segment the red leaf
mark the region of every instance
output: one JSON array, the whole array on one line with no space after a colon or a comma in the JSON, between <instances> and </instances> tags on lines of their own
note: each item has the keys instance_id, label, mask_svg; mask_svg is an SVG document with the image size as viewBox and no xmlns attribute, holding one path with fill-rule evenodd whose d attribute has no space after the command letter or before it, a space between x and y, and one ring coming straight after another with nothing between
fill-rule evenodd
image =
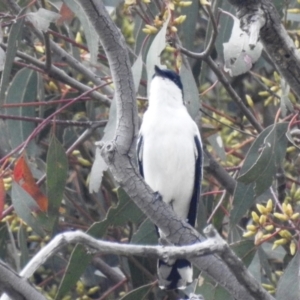
<instances>
[{"instance_id":1,"label":"red leaf","mask_svg":"<svg viewBox=\"0 0 300 300\"><path fill-rule=\"evenodd\" d=\"M60 26L65 22L70 23L73 19L75 15L69 8L67 5L63 4L62 5L60 9L60 12L59 12L61 16L56 22L57 25Z\"/></svg>"},{"instance_id":2,"label":"red leaf","mask_svg":"<svg viewBox=\"0 0 300 300\"><path fill-rule=\"evenodd\" d=\"M46 196L42 193L37 185L29 167L24 156L23 155L16 161L14 171L14 180L36 201L41 211L45 212L48 208L48 200Z\"/></svg>"}]
</instances>

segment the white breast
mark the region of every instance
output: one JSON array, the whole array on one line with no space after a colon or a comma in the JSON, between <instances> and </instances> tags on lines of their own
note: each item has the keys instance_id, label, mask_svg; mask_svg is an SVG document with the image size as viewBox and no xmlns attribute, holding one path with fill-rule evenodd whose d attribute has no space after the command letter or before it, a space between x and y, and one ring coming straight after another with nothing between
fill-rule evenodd
<instances>
[{"instance_id":1,"label":"white breast","mask_svg":"<svg viewBox=\"0 0 300 300\"><path fill-rule=\"evenodd\" d=\"M143 152L143 167L145 180L154 191L158 191L162 196L164 201L170 204L179 217L186 219L188 214L190 201L192 196L194 186L195 166L195 162L196 158L194 137L198 132L197 126L191 118L183 105L176 107L172 107L161 105L157 110L156 106L150 107L145 114L141 130L144 139Z\"/></svg>"}]
</instances>

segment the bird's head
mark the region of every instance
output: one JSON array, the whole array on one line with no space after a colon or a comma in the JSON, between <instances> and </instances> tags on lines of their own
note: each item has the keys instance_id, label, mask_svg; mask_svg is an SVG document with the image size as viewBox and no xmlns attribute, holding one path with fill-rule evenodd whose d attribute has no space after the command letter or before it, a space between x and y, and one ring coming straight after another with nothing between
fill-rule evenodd
<instances>
[{"instance_id":1,"label":"bird's head","mask_svg":"<svg viewBox=\"0 0 300 300\"><path fill-rule=\"evenodd\" d=\"M172 101L176 100L176 102L179 101L182 105L183 101L183 86L179 75L173 71L168 69L162 69L155 65L155 72L153 76L150 88L150 102L153 97L161 99L169 99Z\"/></svg>"}]
</instances>

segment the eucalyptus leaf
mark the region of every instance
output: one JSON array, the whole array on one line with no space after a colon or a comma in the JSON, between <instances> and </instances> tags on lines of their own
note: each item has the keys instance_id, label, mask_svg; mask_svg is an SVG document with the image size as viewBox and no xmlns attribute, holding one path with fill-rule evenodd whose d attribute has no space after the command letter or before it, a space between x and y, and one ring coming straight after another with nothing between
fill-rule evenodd
<instances>
[{"instance_id":1,"label":"eucalyptus leaf","mask_svg":"<svg viewBox=\"0 0 300 300\"><path fill-rule=\"evenodd\" d=\"M103 221L94 223L88 230L87 233L92 236L96 238L102 238L106 231L109 226L124 226L130 221L135 224L139 225L145 218L145 216L123 190L120 187L117 192L119 201L117 207L111 207L108 212L106 217ZM73 251L71 256L64 276L61 282L57 293L55 299L59 299L67 293L76 283L88 265L91 261L92 257L90 253L88 253L82 245L77 245ZM80 261L80 264L77 262Z\"/></svg>"},{"instance_id":2,"label":"eucalyptus leaf","mask_svg":"<svg viewBox=\"0 0 300 300\"><path fill-rule=\"evenodd\" d=\"M250 169L245 172L241 170L241 174L238 180L242 182L247 184L255 182L255 193L257 197L264 192L267 188L271 186L274 177L277 169L281 164L285 154L287 145L287 141L286 134L288 127L288 123L280 123L263 130L268 132L259 150L256 154L257 155L257 159ZM252 148L248 151L250 152Z\"/></svg>"},{"instance_id":3,"label":"eucalyptus leaf","mask_svg":"<svg viewBox=\"0 0 300 300\"><path fill-rule=\"evenodd\" d=\"M35 211L39 211L39 209L38 205L34 199L18 184L15 182L13 182L12 187L12 192L11 196L12 198L12 203L16 212L21 219L29 226L32 228L35 233L43 237L45 234L42 224L39 223L37 219L33 212Z\"/></svg>"},{"instance_id":4,"label":"eucalyptus leaf","mask_svg":"<svg viewBox=\"0 0 300 300\"><path fill-rule=\"evenodd\" d=\"M200 105L199 92L195 81L191 70L189 66L183 63L180 70L180 75L183 86L183 90L184 100L188 111L192 118L195 119L200 116L199 115L200 109Z\"/></svg>"},{"instance_id":5,"label":"eucalyptus leaf","mask_svg":"<svg viewBox=\"0 0 300 300\"><path fill-rule=\"evenodd\" d=\"M63 0L63 1L74 13L79 19L83 28L87 42L88 47L90 52L90 61L92 64L96 64L97 60L99 43L100 42L99 37L90 20L83 9L76 1L72 0Z\"/></svg>"},{"instance_id":6,"label":"eucalyptus leaf","mask_svg":"<svg viewBox=\"0 0 300 300\"><path fill-rule=\"evenodd\" d=\"M300 264L300 254L299 249L297 252L286 268L284 273L281 277L277 286L276 299L281 300L279 299L292 300L299 300L300 298L300 278L299 274Z\"/></svg>"},{"instance_id":7,"label":"eucalyptus leaf","mask_svg":"<svg viewBox=\"0 0 300 300\"><path fill-rule=\"evenodd\" d=\"M12 67L18 47L18 44L21 38L23 29L24 22L24 18L20 17L19 16L24 15L25 9L22 9L20 12L17 18L15 23L13 23L9 32L7 44L7 49L5 58L5 62L2 74L1 73L0 92L0 102L1 106L4 104L5 94L6 91L8 86L11 79L10 76Z\"/></svg>"},{"instance_id":8,"label":"eucalyptus leaf","mask_svg":"<svg viewBox=\"0 0 300 300\"><path fill-rule=\"evenodd\" d=\"M231 226L236 224L254 203L259 192L272 183L272 179L275 175L274 168L271 164L267 166L267 161L272 161L275 165L279 165L283 158L286 148L287 142L284 136L288 126L288 123L281 123L269 126L259 135L253 143L247 154L243 165L240 171L241 176L246 175L246 180L244 177L245 182L239 178L234 194L233 203L233 207L230 216L230 222ZM265 155L262 157L266 160L262 160L261 154L266 141L273 146L267 148L269 157ZM249 179L246 174L251 170L255 175L254 177L251 173ZM269 178L265 178L265 176L271 176L271 183ZM270 169L274 171L270 175ZM265 170L265 174L261 172ZM259 167L259 170L254 169ZM257 162L259 166L256 166Z\"/></svg>"},{"instance_id":9,"label":"eucalyptus leaf","mask_svg":"<svg viewBox=\"0 0 300 300\"><path fill-rule=\"evenodd\" d=\"M291 112L295 111L294 110L293 106L289 98L290 87L286 81L282 78L281 79L281 89L282 91L280 99L280 103L281 113L283 117L285 117L287 113L287 110Z\"/></svg>"},{"instance_id":10,"label":"eucalyptus leaf","mask_svg":"<svg viewBox=\"0 0 300 300\"><path fill-rule=\"evenodd\" d=\"M146 59L146 64L148 80L147 89L148 87L148 95L149 93L149 89L151 80L154 73L154 69L155 65L161 66L160 60L160 56L162 51L165 49L166 45L166 34L171 15L169 13L169 15L159 32L156 35L148 51Z\"/></svg>"},{"instance_id":11,"label":"eucalyptus leaf","mask_svg":"<svg viewBox=\"0 0 300 300\"><path fill-rule=\"evenodd\" d=\"M24 104L30 102L34 102L37 96L38 82L38 77L36 72L30 69L23 68L16 74L11 83L8 89L5 99L5 104ZM35 127L34 123L17 120L10 120L6 120L8 135L9 133L11 147L16 148L29 137ZM18 107L5 108L5 112L7 115L11 115L19 117L35 117L35 108L32 106L20 106ZM34 148L34 141L30 142L28 151L33 154Z\"/></svg>"},{"instance_id":12,"label":"eucalyptus leaf","mask_svg":"<svg viewBox=\"0 0 300 300\"><path fill-rule=\"evenodd\" d=\"M52 217L53 221L53 226L59 215L59 209L61 205L62 200L68 174L68 159L64 149L60 143L54 135L51 138L48 150L46 163L47 187L47 195L49 203L48 210L48 215Z\"/></svg>"},{"instance_id":13,"label":"eucalyptus leaf","mask_svg":"<svg viewBox=\"0 0 300 300\"><path fill-rule=\"evenodd\" d=\"M215 133L215 134L208 136L207 138L212 147L218 156L222 161L226 161L226 153L224 147L223 141L219 133Z\"/></svg>"},{"instance_id":14,"label":"eucalyptus leaf","mask_svg":"<svg viewBox=\"0 0 300 300\"><path fill-rule=\"evenodd\" d=\"M142 286L131 291L121 298L119 299L122 300L138 300L136 299L143 300L143 299L145 300L149 298L147 297L150 292L154 287L154 285L152 284L148 284L143 286Z\"/></svg>"}]
</instances>

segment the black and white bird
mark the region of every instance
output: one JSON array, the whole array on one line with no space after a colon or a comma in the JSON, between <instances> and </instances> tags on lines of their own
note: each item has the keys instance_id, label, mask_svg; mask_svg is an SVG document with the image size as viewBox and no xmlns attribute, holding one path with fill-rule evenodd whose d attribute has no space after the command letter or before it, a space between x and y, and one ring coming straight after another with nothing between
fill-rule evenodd
<instances>
[{"instance_id":1,"label":"black and white bird","mask_svg":"<svg viewBox=\"0 0 300 300\"><path fill-rule=\"evenodd\" d=\"M147 184L151 187L154 192L158 192L161 196L164 202L168 203L179 217L188 222L191 226L195 226L197 209L197 203L199 198L202 175L202 146L201 139L197 125L190 116L185 106L183 98L183 86L179 75L172 71L155 66L155 73L152 79L149 92L149 105L147 110L144 115L139 135L137 150L139 169ZM163 289L183 289L193 281L193 273L191 263L185 259L179 259L175 261L167 263L161 260L158 261L158 268L159 286Z\"/></svg>"}]
</instances>

